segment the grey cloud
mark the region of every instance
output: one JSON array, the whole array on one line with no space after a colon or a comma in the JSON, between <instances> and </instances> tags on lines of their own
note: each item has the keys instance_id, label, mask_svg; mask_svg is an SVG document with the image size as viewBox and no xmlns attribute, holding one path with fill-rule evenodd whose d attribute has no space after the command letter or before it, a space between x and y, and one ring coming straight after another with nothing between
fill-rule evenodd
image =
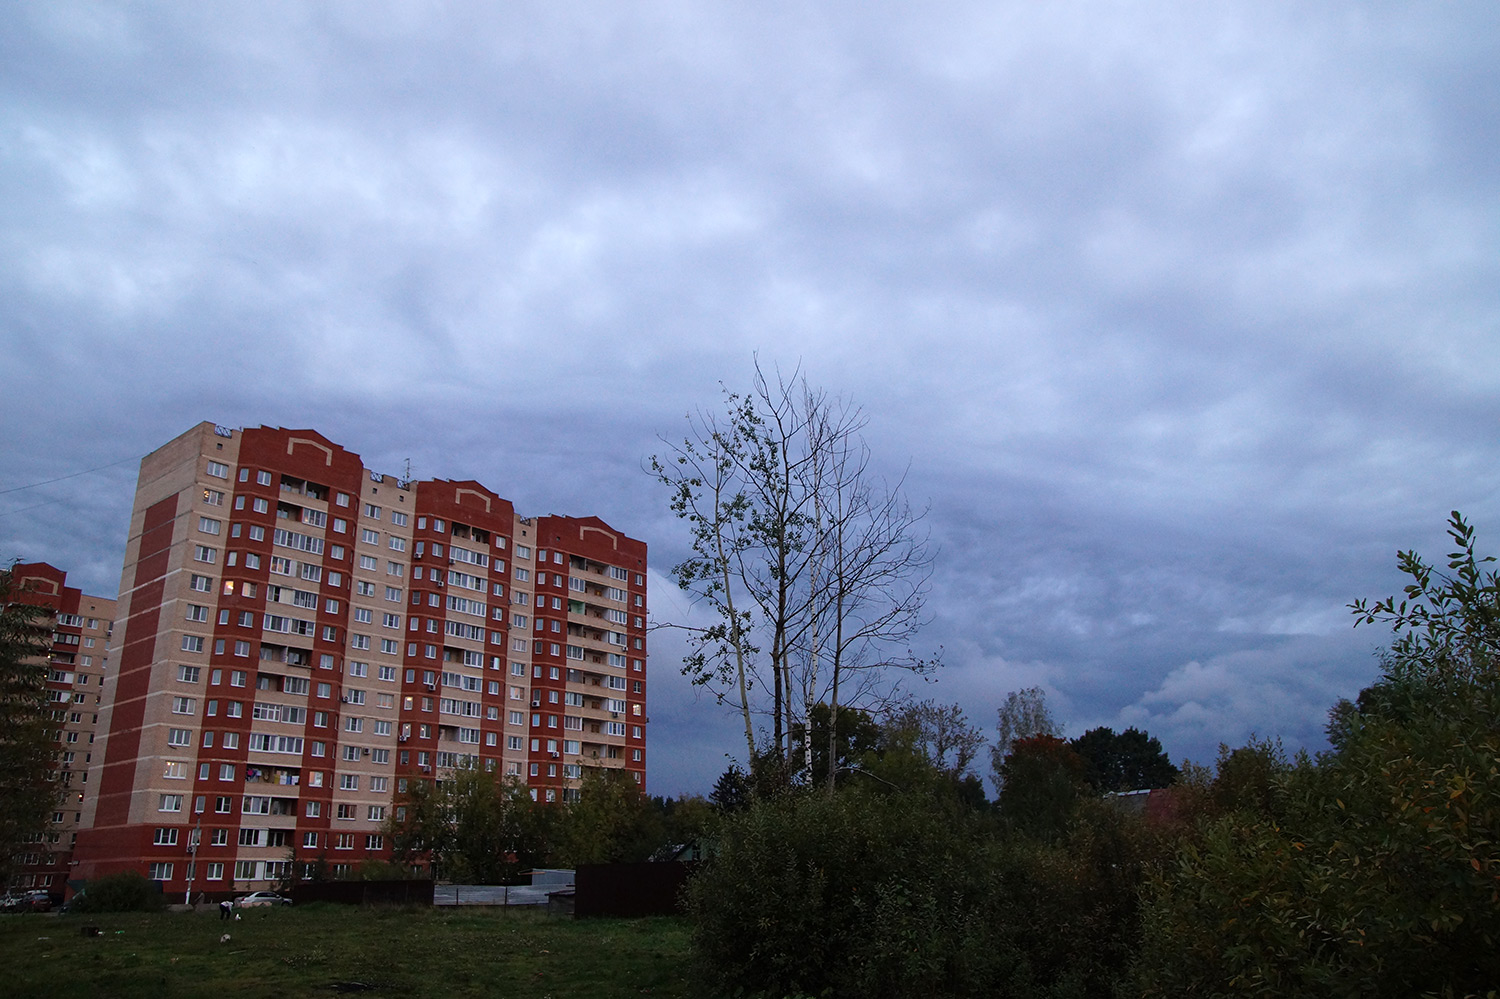
<instances>
[{"instance_id":1,"label":"grey cloud","mask_svg":"<svg viewBox=\"0 0 1500 999\"><path fill-rule=\"evenodd\" d=\"M528 7L280 2L259 5L23 3L0 34L0 348L7 370L0 489L142 454L199 420L317 426L380 468L486 481L530 512L594 512L650 543L658 568L683 557L685 538L639 464L688 412L747 382L752 352L866 405L876 459L930 510L939 559L926 647L944 646L950 666L926 695L958 701L985 723L1008 689L1046 685L1073 727L1116 722L1158 726L1170 752L1202 756L1254 726L1315 744L1326 704L1369 681L1373 635L1346 633L1346 601L1395 591L1394 550L1444 551L1442 517L1459 506L1481 526L1500 522L1496 452L1500 238L1495 7L1251 4L1169 10L1104 3L718 7L688 3ZM97 592L113 592L129 505L130 465L0 497L0 553L53 560ZM673 791L697 787L734 747L733 725L670 678L679 650L663 637L656 647L651 781Z\"/></svg>"}]
</instances>

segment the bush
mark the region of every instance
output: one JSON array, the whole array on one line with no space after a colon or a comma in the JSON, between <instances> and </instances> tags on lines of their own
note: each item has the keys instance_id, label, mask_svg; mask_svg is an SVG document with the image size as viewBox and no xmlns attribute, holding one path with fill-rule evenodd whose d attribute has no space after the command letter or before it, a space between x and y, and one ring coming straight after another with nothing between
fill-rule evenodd
<instances>
[{"instance_id":1,"label":"bush","mask_svg":"<svg viewBox=\"0 0 1500 999\"><path fill-rule=\"evenodd\" d=\"M1346 995L1351 996L1484 995L1500 978L1500 735L1500 681L1469 684L1462 698L1418 693L1397 707L1355 717L1342 733L1340 749L1315 761L1306 758L1273 779L1262 811L1234 811L1209 824L1200 843L1184 850L1175 869L1151 885L1136 979L1146 995Z\"/></svg>"},{"instance_id":2,"label":"bush","mask_svg":"<svg viewBox=\"0 0 1500 999\"><path fill-rule=\"evenodd\" d=\"M75 899L69 910L80 913L133 912L156 912L166 907L166 900L161 891L159 883L149 880L137 872L129 871L104 877L88 883L82 894Z\"/></svg>"},{"instance_id":3,"label":"bush","mask_svg":"<svg viewBox=\"0 0 1500 999\"><path fill-rule=\"evenodd\" d=\"M1103 806L1089 808L1068 839L1055 845L1018 837L1001 837L993 819L931 796L846 789L833 799L822 793L758 802L723 824L718 852L688 888L696 957L710 985L729 994L903 997L915 995L1050 997L1107 995L1134 951L1138 886L1143 868L1163 849L1139 822Z\"/></svg>"}]
</instances>

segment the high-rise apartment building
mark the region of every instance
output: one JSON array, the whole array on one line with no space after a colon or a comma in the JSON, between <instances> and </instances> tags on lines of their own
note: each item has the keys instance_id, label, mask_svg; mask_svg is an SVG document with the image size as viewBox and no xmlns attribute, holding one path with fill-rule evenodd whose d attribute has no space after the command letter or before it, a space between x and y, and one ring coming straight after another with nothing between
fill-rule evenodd
<instances>
[{"instance_id":1,"label":"high-rise apartment building","mask_svg":"<svg viewBox=\"0 0 1500 999\"><path fill-rule=\"evenodd\" d=\"M324 863L336 874L390 854L383 827L407 781L438 778L456 766L480 766L522 779L540 800L568 800L589 768L623 768L645 789L646 547L593 517L519 517L509 502L475 481L406 481L366 469L358 456L310 430L220 428L204 422L143 459L126 551L99 737L91 763L77 855L80 878L136 868L172 890L217 891L263 886L282 877L288 864Z\"/></svg>"},{"instance_id":2,"label":"high-rise apartment building","mask_svg":"<svg viewBox=\"0 0 1500 999\"><path fill-rule=\"evenodd\" d=\"M58 797L45 830L18 858L11 885L21 888L40 888L61 894L70 875L75 840L93 787L87 782L108 661L107 650L117 603L112 599L87 595L66 583L66 572L46 563L19 563L11 568L16 600L43 607L52 613L49 655L36 666L47 671L46 689L52 721L56 724Z\"/></svg>"}]
</instances>

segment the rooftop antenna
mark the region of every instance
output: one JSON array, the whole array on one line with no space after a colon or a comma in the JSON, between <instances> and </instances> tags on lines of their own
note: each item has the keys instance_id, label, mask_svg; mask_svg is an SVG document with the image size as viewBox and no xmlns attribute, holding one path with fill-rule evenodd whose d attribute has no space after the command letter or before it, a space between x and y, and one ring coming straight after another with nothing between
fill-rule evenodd
<instances>
[{"instance_id":1,"label":"rooftop antenna","mask_svg":"<svg viewBox=\"0 0 1500 999\"><path fill-rule=\"evenodd\" d=\"M408 457L405 461L405 470L402 480L400 484L402 488L408 487L411 481L411 461Z\"/></svg>"}]
</instances>

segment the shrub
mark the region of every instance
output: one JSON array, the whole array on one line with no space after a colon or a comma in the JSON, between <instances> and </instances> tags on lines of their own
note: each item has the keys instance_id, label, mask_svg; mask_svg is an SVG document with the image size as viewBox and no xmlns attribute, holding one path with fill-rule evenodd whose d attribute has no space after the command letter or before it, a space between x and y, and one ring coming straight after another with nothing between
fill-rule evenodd
<instances>
[{"instance_id":1,"label":"shrub","mask_svg":"<svg viewBox=\"0 0 1500 999\"><path fill-rule=\"evenodd\" d=\"M992 818L929 795L877 793L851 788L832 798L822 793L758 802L724 823L719 850L688 888L697 959L710 985L725 992L756 995L901 996L919 995L1053 997L1107 995L1133 954L1140 873L1163 849L1139 822L1101 805L1090 809L1066 841L1053 845L1026 838L1000 836Z\"/></svg>"},{"instance_id":2,"label":"shrub","mask_svg":"<svg viewBox=\"0 0 1500 999\"><path fill-rule=\"evenodd\" d=\"M130 912L154 912L163 909L167 903L158 882L151 881L136 871L126 871L89 882L84 891L71 906L72 911L83 913Z\"/></svg>"}]
</instances>

